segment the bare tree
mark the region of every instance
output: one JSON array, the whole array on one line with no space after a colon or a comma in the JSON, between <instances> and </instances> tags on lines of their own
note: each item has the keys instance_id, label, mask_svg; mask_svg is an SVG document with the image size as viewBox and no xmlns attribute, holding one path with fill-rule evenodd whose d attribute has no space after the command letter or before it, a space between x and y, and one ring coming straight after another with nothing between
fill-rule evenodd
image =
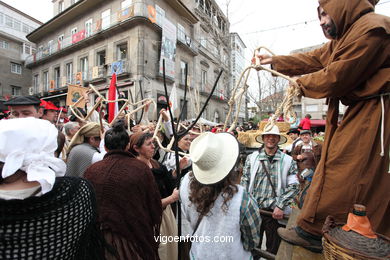
<instances>
[{"instance_id":1,"label":"bare tree","mask_svg":"<svg viewBox=\"0 0 390 260\"><path fill-rule=\"evenodd\" d=\"M250 102L256 104L261 115L266 113L275 111L277 107L281 102L283 98L285 87L286 89L287 84L286 80L278 77L274 77L267 72L261 71L256 72L257 82L252 79L251 82L253 87L250 87L248 91L248 95ZM254 85L258 85L255 88Z\"/></svg>"}]
</instances>

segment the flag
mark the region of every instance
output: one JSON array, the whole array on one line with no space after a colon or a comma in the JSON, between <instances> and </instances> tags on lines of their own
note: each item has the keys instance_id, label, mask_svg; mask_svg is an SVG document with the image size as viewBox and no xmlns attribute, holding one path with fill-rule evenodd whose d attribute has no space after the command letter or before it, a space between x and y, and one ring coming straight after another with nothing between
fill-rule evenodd
<instances>
[{"instance_id":1,"label":"flag","mask_svg":"<svg viewBox=\"0 0 390 260\"><path fill-rule=\"evenodd\" d=\"M174 82L169 98L169 105L172 112L173 116L177 118L179 115L179 107L177 95L177 89L175 84Z\"/></svg>"},{"instance_id":2,"label":"flag","mask_svg":"<svg viewBox=\"0 0 390 260\"><path fill-rule=\"evenodd\" d=\"M117 100L118 98L118 93L116 87L116 76L115 72L112 76L110 85L108 93L108 100ZM110 102L108 105L108 122L111 123L113 119L114 119L118 112L118 102Z\"/></svg>"}]
</instances>

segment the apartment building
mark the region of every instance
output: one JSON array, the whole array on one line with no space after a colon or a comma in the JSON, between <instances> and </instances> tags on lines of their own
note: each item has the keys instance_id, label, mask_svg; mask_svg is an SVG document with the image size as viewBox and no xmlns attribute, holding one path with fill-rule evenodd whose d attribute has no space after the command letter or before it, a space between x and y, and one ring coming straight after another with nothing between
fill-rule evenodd
<instances>
[{"instance_id":1,"label":"apartment building","mask_svg":"<svg viewBox=\"0 0 390 260\"><path fill-rule=\"evenodd\" d=\"M294 106L298 108L298 116L302 118L307 114L310 114L312 117L312 119L325 119L327 114L328 106L326 103L326 99L316 99L304 97L302 97L299 101L298 99L294 102ZM320 45L312 46L294 50L290 53L298 53L307 52L313 50L322 46L322 44ZM344 114L347 108L346 106L340 103L339 106L339 115L340 119Z\"/></svg>"},{"instance_id":2,"label":"apartment building","mask_svg":"<svg viewBox=\"0 0 390 260\"><path fill-rule=\"evenodd\" d=\"M188 5L178 0L114 0L110 1L98 0L53 0L53 10L55 17L28 35L28 39L37 44L37 52L33 55L29 56L25 65L32 70L34 93L52 101L59 105L64 105L68 86L74 84L93 84L102 94L107 94L112 73L116 71L118 90L135 102L147 97L155 99L159 109L165 103L164 93L161 56L165 57L167 70L166 81L169 90L176 84L181 105L183 105L185 74L184 67L188 68L187 82L190 87L198 89L200 93L200 103L204 104L213 82L221 67L226 70L213 97L203 116L210 120L222 121L227 108L226 101L220 95L229 84L228 46L223 48L216 44L213 48L209 42L223 32L228 34L228 26L217 30L210 24L205 26L196 12L196 1ZM184 118L192 118L197 113L193 102L187 102L184 107ZM200 35L200 28L208 28L208 32ZM225 58L225 63L221 62Z\"/></svg>"},{"instance_id":3,"label":"apartment building","mask_svg":"<svg viewBox=\"0 0 390 260\"><path fill-rule=\"evenodd\" d=\"M0 100L4 100L16 96L29 94L29 88L31 84L31 70L24 67L24 63L27 56L33 54L36 45L26 39L26 35L40 26L42 23L26 14L7 4L1 1L0 2Z\"/></svg>"},{"instance_id":4,"label":"apartment building","mask_svg":"<svg viewBox=\"0 0 390 260\"><path fill-rule=\"evenodd\" d=\"M230 33L231 49L231 71L232 75L231 79L232 83L232 88L236 87L241 75L245 68L245 52L246 46L242 40L238 33ZM243 123L248 121L248 112L247 105L249 101L246 94L243 98L241 106L239 112L238 122Z\"/></svg>"}]
</instances>

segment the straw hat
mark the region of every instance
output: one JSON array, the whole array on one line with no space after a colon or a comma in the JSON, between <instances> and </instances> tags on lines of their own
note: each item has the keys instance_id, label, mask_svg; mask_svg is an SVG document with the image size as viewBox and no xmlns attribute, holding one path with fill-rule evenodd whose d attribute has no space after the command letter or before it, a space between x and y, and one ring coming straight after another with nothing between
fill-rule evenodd
<instances>
[{"instance_id":1,"label":"straw hat","mask_svg":"<svg viewBox=\"0 0 390 260\"><path fill-rule=\"evenodd\" d=\"M278 143L279 145L283 144L287 142L287 138L285 136L281 135L279 130L278 126L274 125L270 130L262 132L260 135L256 136L256 141L260 143L264 143L263 138L264 135L276 135L280 137L280 139Z\"/></svg>"},{"instance_id":2,"label":"straw hat","mask_svg":"<svg viewBox=\"0 0 390 260\"><path fill-rule=\"evenodd\" d=\"M190 157L192 162L193 172L196 179L203 184L213 184L219 182L227 176L233 168L236 163L239 153L239 146L235 137L228 133L222 133L214 134L210 132L205 132L192 141L190 148Z\"/></svg>"}]
</instances>

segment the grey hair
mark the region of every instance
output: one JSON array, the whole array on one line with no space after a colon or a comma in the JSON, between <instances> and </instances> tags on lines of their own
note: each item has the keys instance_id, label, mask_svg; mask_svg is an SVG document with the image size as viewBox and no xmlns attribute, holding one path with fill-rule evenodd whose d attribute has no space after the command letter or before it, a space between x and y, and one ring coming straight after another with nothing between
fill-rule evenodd
<instances>
[{"instance_id":1,"label":"grey hair","mask_svg":"<svg viewBox=\"0 0 390 260\"><path fill-rule=\"evenodd\" d=\"M76 127L80 125L76 122L69 122L65 124L64 125L64 130L66 135L68 136L70 135L70 131Z\"/></svg>"}]
</instances>

